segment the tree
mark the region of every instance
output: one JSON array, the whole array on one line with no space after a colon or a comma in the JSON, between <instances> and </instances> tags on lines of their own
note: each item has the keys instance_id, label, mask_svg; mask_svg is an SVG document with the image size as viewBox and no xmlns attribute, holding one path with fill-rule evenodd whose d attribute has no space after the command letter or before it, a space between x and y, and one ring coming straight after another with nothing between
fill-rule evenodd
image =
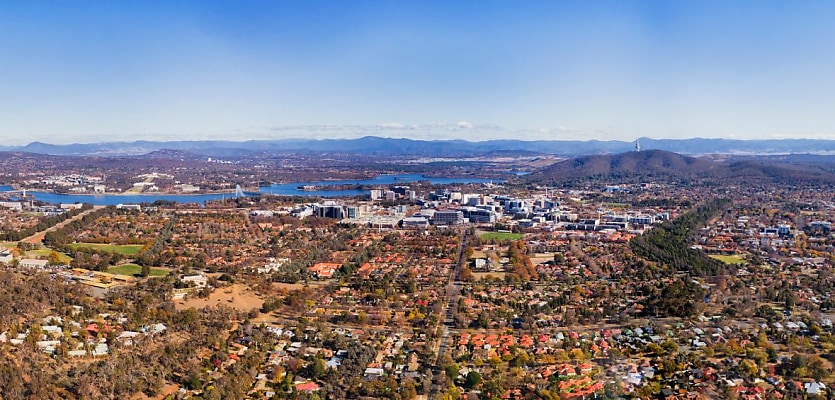
<instances>
[{"instance_id":1,"label":"tree","mask_svg":"<svg viewBox=\"0 0 835 400\"><path fill-rule=\"evenodd\" d=\"M520 367L526 365L530 360L530 359L526 352L520 350L512 360L510 361L509 365L512 367Z\"/></svg>"},{"instance_id":2,"label":"tree","mask_svg":"<svg viewBox=\"0 0 835 400\"><path fill-rule=\"evenodd\" d=\"M410 379L405 379L401 385L400 389L400 393L403 399L408 400L413 399L417 397L417 392L414 381Z\"/></svg>"},{"instance_id":3,"label":"tree","mask_svg":"<svg viewBox=\"0 0 835 400\"><path fill-rule=\"evenodd\" d=\"M503 361L498 356L494 355L488 359L488 363L491 367L496 368L501 365Z\"/></svg>"},{"instance_id":4,"label":"tree","mask_svg":"<svg viewBox=\"0 0 835 400\"><path fill-rule=\"evenodd\" d=\"M460 275L460 280L465 281L471 281L474 279L474 275L472 271L469 267L465 265L461 268Z\"/></svg>"},{"instance_id":5,"label":"tree","mask_svg":"<svg viewBox=\"0 0 835 400\"><path fill-rule=\"evenodd\" d=\"M579 361L583 361L585 359L585 355L581 349L577 348L573 349L572 348L571 354L570 352L572 358Z\"/></svg>"},{"instance_id":6,"label":"tree","mask_svg":"<svg viewBox=\"0 0 835 400\"><path fill-rule=\"evenodd\" d=\"M482 377L480 373L476 371L470 371L467 375L465 380L464 387L468 389L472 389L478 385L482 382Z\"/></svg>"},{"instance_id":7,"label":"tree","mask_svg":"<svg viewBox=\"0 0 835 400\"><path fill-rule=\"evenodd\" d=\"M445 366L444 369L446 375L449 379L453 380L457 379L457 378L459 374L459 367L457 364L453 363Z\"/></svg>"},{"instance_id":8,"label":"tree","mask_svg":"<svg viewBox=\"0 0 835 400\"><path fill-rule=\"evenodd\" d=\"M460 391L454 385L450 385L443 397L446 400L455 400L460 399L461 395Z\"/></svg>"},{"instance_id":9,"label":"tree","mask_svg":"<svg viewBox=\"0 0 835 400\"><path fill-rule=\"evenodd\" d=\"M48 255L48 264L53 266L57 265L61 265L61 258L60 254L56 251L51 251Z\"/></svg>"},{"instance_id":10,"label":"tree","mask_svg":"<svg viewBox=\"0 0 835 400\"><path fill-rule=\"evenodd\" d=\"M816 380L819 381L825 377L830 376L831 371L827 368L824 361L820 356L816 355L811 355L807 363L807 374Z\"/></svg>"},{"instance_id":11,"label":"tree","mask_svg":"<svg viewBox=\"0 0 835 400\"><path fill-rule=\"evenodd\" d=\"M141 266L141 276L144 277L148 277L150 274L151 269L149 265L146 264Z\"/></svg>"},{"instance_id":12,"label":"tree","mask_svg":"<svg viewBox=\"0 0 835 400\"><path fill-rule=\"evenodd\" d=\"M739 368L742 372L747 374L750 376L755 377L758 373L758 367L754 361L747 359L743 359L739 364Z\"/></svg>"},{"instance_id":13,"label":"tree","mask_svg":"<svg viewBox=\"0 0 835 400\"><path fill-rule=\"evenodd\" d=\"M317 358L312 364L311 370L311 374L314 379L318 379L325 375L326 367L325 362L321 358Z\"/></svg>"}]
</instances>

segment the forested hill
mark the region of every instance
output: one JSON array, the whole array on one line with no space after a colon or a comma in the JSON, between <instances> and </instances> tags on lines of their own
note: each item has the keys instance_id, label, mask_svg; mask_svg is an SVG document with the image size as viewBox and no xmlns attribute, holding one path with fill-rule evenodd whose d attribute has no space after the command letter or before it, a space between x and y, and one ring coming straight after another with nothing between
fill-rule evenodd
<instances>
[{"instance_id":1,"label":"forested hill","mask_svg":"<svg viewBox=\"0 0 835 400\"><path fill-rule=\"evenodd\" d=\"M556 185L560 183L602 179L612 183L631 183L655 180L676 180L683 181L712 180L726 182L753 183L762 182L792 183L799 182L835 185L835 173L824 166L811 164L771 162L753 159L745 160L715 161L707 158L692 157L661 150L637 151L618 154L586 156L565 160L546 167L527 176L526 181L530 183Z\"/></svg>"},{"instance_id":2,"label":"forested hill","mask_svg":"<svg viewBox=\"0 0 835 400\"><path fill-rule=\"evenodd\" d=\"M663 178L695 178L703 175L712 170L722 168L722 164L712 161L660 150L639 151L608 155L585 156L559 162L527 176L529 181L551 184L560 181L594 178L634 179Z\"/></svg>"}]
</instances>

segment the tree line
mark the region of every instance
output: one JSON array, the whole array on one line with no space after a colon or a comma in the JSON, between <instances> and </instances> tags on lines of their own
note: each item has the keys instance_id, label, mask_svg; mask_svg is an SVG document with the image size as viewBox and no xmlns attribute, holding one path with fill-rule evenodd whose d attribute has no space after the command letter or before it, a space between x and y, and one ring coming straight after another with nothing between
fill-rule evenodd
<instances>
[{"instance_id":1,"label":"tree line","mask_svg":"<svg viewBox=\"0 0 835 400\"><path fill-rule=\"evenodd\" d=\"M0 233L0 241L18 241L42 231L46 230L93 207L89 204L85 204L79 209L75 209L56 215L42 217L38 223L32 226L14 231Z\"/></svg>"},{"instance_id":2,"label":"tree line","mask_svg":"<svg viewBox=\"0 0 835 400\"><path fill-rule=\"evenodd\" d=\"M648 260L673 269L667 272L685 271L694 276L708 276L721 275L731 272L729 266L722 262L712 258L700 250L691 247L692 240L697 228L704 225L713 217L724 210L731 202L727 199L715 199L703 204L694 210L690 211L671 221L664 222L661 226L647 231L631 240L630 245L634 253Z\"/></svg>"}]
</instances>

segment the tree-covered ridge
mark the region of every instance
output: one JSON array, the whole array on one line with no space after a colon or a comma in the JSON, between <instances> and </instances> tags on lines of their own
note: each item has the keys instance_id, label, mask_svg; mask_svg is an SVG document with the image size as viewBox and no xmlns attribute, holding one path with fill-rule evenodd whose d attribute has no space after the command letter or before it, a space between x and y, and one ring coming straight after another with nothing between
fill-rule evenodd
<instances>
[{"instance_id":1,"label":"tree-covered ridge","mask_svg":"<svg viewBox=\"0 0 835 400\"><path fill-rule=\"evenodd\" d=\"M674 220L666 222L660 226L632 239L630 243L632 249L636 254L649 260L674 269L669 272L680 271L687 271L690 275L701 276L721 275L728 272L728 266L720 261L711 258L701 251L691 247L692 238L694 230L724 210L731 202L727 199L714 199L703 204L695 209L684 214Z\"/></svg>"}]
</instances>

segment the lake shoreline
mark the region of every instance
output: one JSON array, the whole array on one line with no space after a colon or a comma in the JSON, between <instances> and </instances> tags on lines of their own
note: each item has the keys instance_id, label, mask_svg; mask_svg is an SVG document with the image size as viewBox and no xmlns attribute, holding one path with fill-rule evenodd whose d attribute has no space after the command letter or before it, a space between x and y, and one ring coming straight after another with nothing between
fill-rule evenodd
<instances>
[{"instance_id":1,"label":"lake shoreline","mask_svg":"<svg viewBox=\"0 0 835 400\"><path fill-rule=\"evenodd\" d=\"M302 191L297 188L306 185L320 186L325 189L341 185L354 185L359 187L395 185L406 185L411 182L427 181L433 184L451 184L498 183L502 181L493 179L465 177L457 178L443 178L427 177L420 174L401 174L397 175L379 175L373 179L359 180L324 180L312 182L300 182L274 183L268 186L260 186L257 192L243 192L247 196L267 195L284 196L318 197L325 198L354 197L369 194L368 190L360 189L329 190ZM86 203L96 205L108 205L150 203L159 200L181 203L202 203L230 198L234 198L235 191L214 191L210 193L140 193L136 194L123 192L99 194L60 194L47 191L27 190L27 194L31 193L35 200L41 201L52 204L65 204ZM17 190L8 185L0 185L0 192Z\"/></svg>"}]
</instances>

